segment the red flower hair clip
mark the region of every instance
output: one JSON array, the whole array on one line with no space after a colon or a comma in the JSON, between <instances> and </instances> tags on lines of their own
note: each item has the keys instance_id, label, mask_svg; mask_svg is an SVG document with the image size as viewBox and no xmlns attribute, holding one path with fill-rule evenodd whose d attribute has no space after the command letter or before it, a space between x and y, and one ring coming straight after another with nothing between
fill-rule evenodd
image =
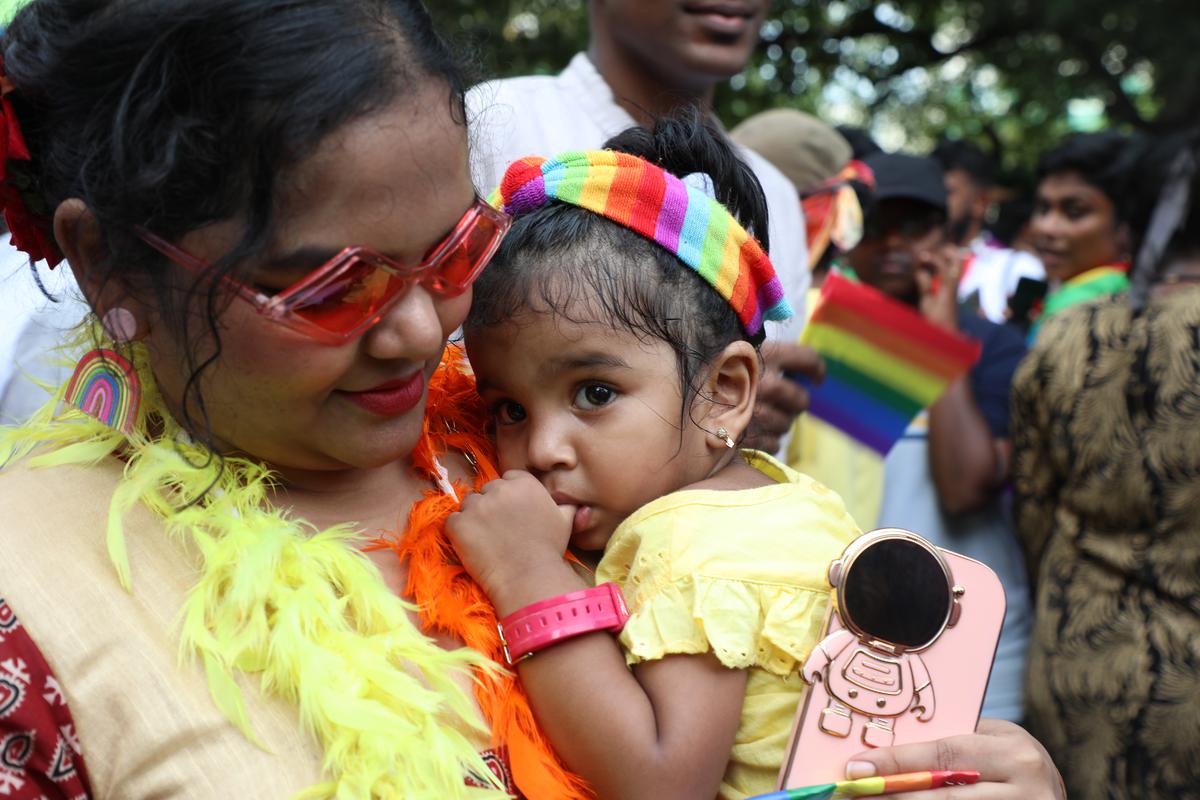
<instances>
[{"instance_id":1,"label":"red flower hair clip","mask_svg":"<svg viewBox=\"0 0 1200 800\"><path fill-rule=\"evenodd\" d=\"M21 131L9 95L15 88L4 71L2 55L0 57L0 203L11 237L12 244L19 250L29 255L33 261L45 260L51 268L59 265L63 257L53 237L48 216L31 213L25 194L33 190L32 172L24 166L31 161L31 156Z\"/></svg>"}]
</instances>

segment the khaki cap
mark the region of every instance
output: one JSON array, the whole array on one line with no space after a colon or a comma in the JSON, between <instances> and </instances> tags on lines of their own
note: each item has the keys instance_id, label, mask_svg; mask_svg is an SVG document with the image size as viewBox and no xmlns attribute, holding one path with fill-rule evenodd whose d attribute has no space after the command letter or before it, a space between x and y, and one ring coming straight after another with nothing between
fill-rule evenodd
<instances>
[{"instance_id":1,"label":"khaki cap","mask_svg":"<svg viewBox=\"0 0 1200 800\"><path fill-rule=\"evenodd\" d=\"M760 154L783 173L800 193L837 174L852 158L852 147L835 129L811 115L795 109L779 108L752 115L732 130L729 135L736 142Z\"/></svg>"}]
</instances>

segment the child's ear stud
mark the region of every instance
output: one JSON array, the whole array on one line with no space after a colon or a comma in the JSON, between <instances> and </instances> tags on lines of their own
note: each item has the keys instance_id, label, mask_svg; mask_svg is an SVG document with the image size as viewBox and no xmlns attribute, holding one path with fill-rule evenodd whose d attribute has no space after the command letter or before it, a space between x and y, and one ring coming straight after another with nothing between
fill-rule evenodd
<instances>
[{"instance_id":1,"label":"child's ear stud","mask_svg":"<svg viewBox=\"0 0 1200 800\"><path fill-rule=\"evenodd\" d=\"M723 440L727 448L735 448L735 443L725 427L719 427L715 434L718 438Z\"/></svg>"}]
</instances>

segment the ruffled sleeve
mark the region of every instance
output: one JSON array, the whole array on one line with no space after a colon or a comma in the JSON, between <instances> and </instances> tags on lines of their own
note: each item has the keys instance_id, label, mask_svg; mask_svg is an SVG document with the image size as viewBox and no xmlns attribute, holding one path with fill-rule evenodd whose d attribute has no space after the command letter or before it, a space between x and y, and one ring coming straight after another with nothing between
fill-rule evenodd
<instances>
[{"instance_id":1,"label":"ruffled sleeve","mask_svg":"<svg viewBox=\"0 0 1200 800\"><path fill-rule=\"evenodd\" d=\"M734 492L681 492L653 502L630 517L614 535L597 570L597 582L614 581L621 587L632 614L620 637L629 664L660 659L669 654L713 653L727 668L760 668L780 677L797 672L818 640L831 595L825 570L859 531L835 494L814 481L793 473L799 482Z\"/></svg>"},{"instance_id":2,"label":"ruffled sleeve","mask_svg":"<svg viewBox=\"0 0 1200 800\"><path fill-rule=\"evenodd\" d=\"M725 666L732 668L759 667L780 676L796 672L815 642L828 601L828 593L805 589L691 575L663 585L634 609L621 638L629 664L660 659L669 654L697 654L712 651Z\"/></svg>"}]
</instances>

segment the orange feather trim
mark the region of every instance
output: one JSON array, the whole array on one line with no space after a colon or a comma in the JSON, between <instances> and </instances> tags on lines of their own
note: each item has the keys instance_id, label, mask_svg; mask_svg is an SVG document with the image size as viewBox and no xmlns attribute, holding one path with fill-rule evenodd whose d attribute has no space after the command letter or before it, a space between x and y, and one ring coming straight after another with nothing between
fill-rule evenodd
<instances>
[{"instance_id":1,"label":"orange feather trim","mask_svg":"<svg viewBox=\"0 0 1200 800\"><path fill-rule=\"evenodd\" d=\"M404 534L377 539L369 549L391 549L408 564L406 595L419 606L423 630L446 632L471 648L506 666L498 634L496 613L488 597L461 566L445 533L445 522L460 506L460 501L439 490L430 490L411 508ZM594 796L583 779L567 770L538 726L524 689L513 673L507 670L495 674L478 672L474 693L492 732L493 744L506 749L516 786L528 800L588 800ZM475 466L474 486L467 488L460 481L453 484L460 497L498 476L493 445L487 434L488 415L476 392L474 379L467 371L461 349L451 346L429 383L427 409L422 436L412 455L413 465L435 482L438 477L437 457L452 449L461 453Z\"/></svg>"}]
</instances>

